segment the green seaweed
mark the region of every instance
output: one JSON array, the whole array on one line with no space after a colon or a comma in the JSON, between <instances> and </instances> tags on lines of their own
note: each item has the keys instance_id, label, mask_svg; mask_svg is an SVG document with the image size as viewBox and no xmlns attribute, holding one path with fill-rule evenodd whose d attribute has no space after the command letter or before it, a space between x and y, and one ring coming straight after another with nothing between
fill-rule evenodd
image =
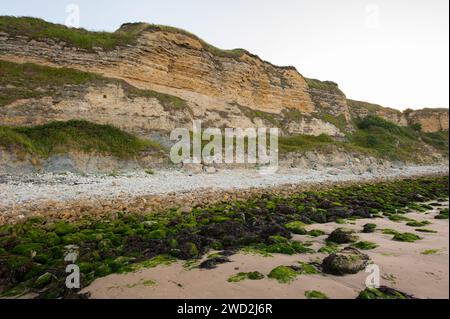
<instances>
[{"instance_id":1,"label":"green seaweed","mask_svg":"<svg viewBox=\"0 0 450 319\"><path fill-rule=\"evenodd\" d=\"M253 280L259 280L264 278L264 275L257 271L252 271L254 272L240 272L228 278L227 282L238 282L242 281L246 279Z\"/></svg>"},{"instance_id":2,"label":"green seaweed","mask_svg":"<svg viewBox=\"0 0 450 319\"><path fill-rule=\"evenodd\" d=\"M360 242L353 243L352 246L353 247L363 250L369 250L374 249L378 247L378 245L372 242L368 241L358 241Z\"/></svg>"},{"instance_id":3,"label":"green seaweed","mask_svg":"<svg viewBox=\"0 0 450 319\"><path fill-rule=\"evenodd\" d=\"M305 292L305 297L308 299L329 299L329 297L325 294L319 291L315 290L309 290Z\"/></svg>"},{"instance_id":4,"label":"green seaweed","mask_svg":"<svg viewBox=\"0 0 450 319\"><path fill-rule=\"evenodd\" d=\"M298 274L295 270L290 267L286 266L279 266L273 269L272 269L268 275L268 278L274 279L278 281L280 283L289 283L293 281L294 281Z\"/></svg>"}]
</instances>

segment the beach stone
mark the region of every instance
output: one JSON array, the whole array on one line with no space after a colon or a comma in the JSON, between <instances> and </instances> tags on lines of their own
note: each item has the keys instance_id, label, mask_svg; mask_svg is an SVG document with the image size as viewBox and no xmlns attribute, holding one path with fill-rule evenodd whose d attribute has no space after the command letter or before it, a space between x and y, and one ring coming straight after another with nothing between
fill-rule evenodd
<instances>
[{"instance_id":1,"label":"beach stone","mask_svg":"<svg viewBox=\"0 0 450 319\"><path fill-rule=\"evenodd\" d=\"M354 233L356 232L352 230L347 228L337 228L328 236L327 240L338 244L352 243L357 241L360 238Z\"/></svg>"},{"instance_id":2,"label":"beach stone","mask_svg":"<svg viewBox=\"0 0 450 319\"><path fill-rule=\"evenodd\" d=\"M369 256L352 247L347 247L342 250L338 252L331 254L324 259L322 263L322 268L324 272L330 274L334 275L341 276L348 274L355 274L362 270L366 268L369 260Z\"/></svg>"},{"instance_id":3,"label":"beach stone","mask_svg":"<svg viewBox=\"0 0 450 319\"><path fill-rule=\"evenodd\" d=\"M208 174L213 174L217 172L217 170L213 167L206 167L205 172Z\"/></svg>"}]
</instances>

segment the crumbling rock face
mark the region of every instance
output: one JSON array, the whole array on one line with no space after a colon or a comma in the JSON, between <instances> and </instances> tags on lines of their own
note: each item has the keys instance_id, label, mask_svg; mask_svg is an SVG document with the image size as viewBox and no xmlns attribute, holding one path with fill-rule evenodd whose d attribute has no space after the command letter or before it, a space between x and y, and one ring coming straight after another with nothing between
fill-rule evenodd
<instances>
[{"instance_id":1,"label":"crumbling rock face","mask_svg":"<svg viewBox=\"0 0 450 319\"><path fill-rule=\"evenodd\" d=\"M160 31L144 32L135 45L106 52L99 48L93 52L75 48L50 40L44 42L32 40L22 37L11 37L4 33L0 39L0 58L17 62L24 61L53 66L63 66L101 74L111 77L123 79L140 88L147 89L155 89L182 97L190 98L192 93L214 98L227 102L233 102L266 112L278 113L284 108L296 109L306 113L311 113L315 109L308 94L306 80L293 68L276 67L257 58L244 53L239 59L215 56L203 49L198 39L182 34Z\"/></svg>"},{"instance_id":2,"label":"crumbling rock face","mask_svg":"<svg viewBox=\"0 0 450 319\"><path fill-rule=\"evenodd\" d=\"M411 111L407 111L407 116L409 123L414 124L420 124L423 131L427 132L448 131L449 129L449 113L448 109L421 109L423 110Z\"/></svg>"},{"instance_id":3,"label":"crumbling rock face","mask_svg":"<svg viewBox=\"0 0 450 319\"><path fill-rule=\"evenodd\" d=\"M350 113L352 118L363 118L369 115L376 115L381 117L388 121L389 121L401 126L406 126L415 124L419 124L424 132L430 132L449 131L449 110L437 108L435 109L410 110L406 110L402 112L394 109L383 107L379 105L358 101L348 100Z\"/></svg>"}]
</instances>

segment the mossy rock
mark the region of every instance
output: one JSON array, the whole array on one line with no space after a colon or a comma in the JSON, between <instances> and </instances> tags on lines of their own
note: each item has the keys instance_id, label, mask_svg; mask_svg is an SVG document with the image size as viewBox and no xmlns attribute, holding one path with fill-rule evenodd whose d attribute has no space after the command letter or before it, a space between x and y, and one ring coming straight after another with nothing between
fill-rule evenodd
<instances>
[{"instance_id":1,"label":"mossy rock","mask_svg":"<svg viewBox=\"0 0 450 319\"><path fill-rule=\"evenodd\" d=\"M57 277L52 274L48 272L47 272L42 275L38 277L35 281L33 285L36 288L42 288L46 286L52 282L53 281L57 281Z\"/></svg>"},{"instance_id":2,"label":"mossy rock","mask_svg":"<svg viewBox=\"0 0 450 319\"><path fill-rule=\"evenodd\" d=\"M377 248L378 246L377 244L369 241L358 241L360 242L353 243L352 246L353 247L363 250L369 250Z\"/></svg>"},{"instance_id":3,"label":"mossy rock","mask_svg":"<svg viewBox=\"0 0 450 319\"><path fill-rule=\"evenodd\" d=\"M186 260L199 258L199 251L197 247L194 243L190 242L189 242L182 244L180 247L180 253L179 257L182 259Z\"/></svg>"},{"instance_id":4,"label":"mossy rock","mask_svg":"<svg viewBox=\"0 0 450 319\"><path fill-rule=\"evenodd\" d=\"M436 219L449 219L449 209L447 208L445 209L440 210L439 214L434 217Z\"/></svg>"},{"instance_id":5,"label":"mossy rock","mask_svg":"<svg viewBox=\"0 0 450 319\"><path fill-rule=\"evenodd\" d=\"M305 297L308 299L329 299L329 297L325 294L319 291L314 290L310 290L305 292Z\"/></svg>"},{"instance_id":6,"label":"mossy rock","mask_svg":"<svg viewBox=\"0 0 450 319\"><path fill-rule=\"evenodd\" d=\"M384 234L393 235L398 234L399 232L395 230L391 229L383 229L382 233Z\"/></svg>"},{"instance_id":7,"label":"mossy rock","mask_svg":"<svg viewBox=\"0 0 450 319\"><path fill-rule=\"evenodd\" d=\"M227 221L231 220L231 218L224 216L216 216L212 218L211 221L215 223L223 223Z\"/></svg>"},{"instance_id":8,"label":"mossy rock","mask_svg":"<svg viewBox=\"0 0 450 319\"><path fill-rule=\"evenodd\" d=\"M238 282L242 281L246 279L253 280L260 280L264 278L264 275L261 273L257 271L252 271L254 272L240 272L230 277L227 281L230 282Z\"/></svg>"},{"instance_id":9,"label":"mossy rock","mask_svg":"<svg viewBox=\"0 0 450 319\"><path fill-rule=\"evenodd\" d=\"M355 242L360 238L354 233L356 232L352 230L347 228L337 228L328 236L327 241L333 242L339 244L351 243Z\"/></svg>"},{"instance_id":10,"label":"mossy rock","mask_svg":"<svg viewBox=\"0 0 450 319\"><path fill-rule=\"evenodd\" d=\"M318 237L326 234L325 233L325 232L321 230L315 229L313 230L311 230L307 232L308 235L312 237Z\"/></svg>"},{"instance_id":11,"label":"mossy rock","mask_svg":"<svg viewBox=\"0 0 450 319\"><path fill-rule=\"evenodd\" d=\"M396 222L405 221L412 221L411 219L399 214L393 214L393 215L388 216L389 220Z\"/></svg>"},{"instance_id":12,"label":"mossy rock","mask_svg":"<svg viewBox=\"0 0 450 319\"><path fill-rule=\"evenodd\" d=\"M86 274L94 270L94 264L93 264L89 262L79 262L77 264L80 270L80 272Z\"/></svg>"},{"instance_id":13,"label":"mossy rock","mask_svg":"<svg viewBox=\"0 0 450 319\"><path fill-rule=\"evenodd\" d=\"M363 224L363 228L362 232L365 233L371 233L375 232L375 231L377 227L377 225L373 223L368 223L364 225Z\"/></svg>"},{"instance_id":14,"label":"mossy rock","mask_svg":"<svg viewBox=\"0 0 450 319\"><path fill-rule=\"evenodd\" d=\"M405 232L407 233L396 233L392 239L396 241L407 242L414 242L423 238L415 234Z\"/></svg>"},{"instance_id":15,"label":"mossy rock","mask_svg":"<svg viewBox=\"0 0 450 319\"><path fill-rule=\"evenodd\" d=\"M80 233L70 233L65 235L62 237L62 241L65 245L74 244L72 245L77 245L86 240L86 238Z\"/></svg>"},{"instance_id":16,"label":"mossy rock","mask_svg":"<svg viewBox=\"0 0 450 319\"><path fill-rule=\"evenodd\" d=\"M269 237L269 241L274 244L281 244L288 243L289 241L289 239L285 237L277 235L274 235Z\"/></svg>"},{"instance_id":17,"label":"mossy rock","mask_svg":"<svg viewBox=\"0 0 450 319\"><path fill-rule=\"evenodd\" d=\"M423 227L428 225L431 224L429 221L419 221L413 220L415 221L410 221L405 225L412 227Z\"/></svg>"},{"instance_id":18,"label":"mossy rock","mask_svg":"<svg viewBox=\"0 0 450 319\"><path fill-rule=\"evenodd\" d=\"M56 222L53 226L54 231L57 235L62 236L72 233L76 231L76 227L73 225L65 222L59 221L61 222Z\"/></svg>"},{"instance_id":19,"label":"mossy rock","mask_svg":"<svg viewBox=\"0 0 450 319\"><path fill-rule=\"evenodd\" d=\"M298 261L299 265L297 270L300 274L309 275L319 274L320 272L317 268L317 267L312 264L303 262L299 262Z\"/></svg>"},{"instance_id":20,"label":"mossy rock","mask_svg":"<svg viewBox=\"0 0 450 319\"><path fill-rule=\"evenodd\" d=\"M326 242L326 245L322 246L318 251L320 253L324 253L329 254L337 252L339 249L339 245L335 243L331 242Z\"/></svg>"},{"instance_id":21,"label":"mossy rock","mask_svg":"<svg viewBox=\"0 0 450 319\"><path fill-rule=\"evenodd\" d=\"M299 221L295 221L293 222L292 222L285 224L285 227L290 231L295 234L301 235L305 235L307 232L305 228L306 225L303 222Z\"/></svg>"},{"instance_id":22,"label":"mossy rock","mask_svg":"<svg viewBox=\"0 0 450 319\"><path fill-rule=\"evenodd\" d=\"M413 296L399 291L395 289L384 286L380 286L379 288L367 288L358 295L357 299L415 299Z\"/></svg>"},{"instance_id":23,"label":"mossy rock","mask_svg":"<svg viewBox=\"0 0 450 319\"><path fill-rule=\"evenodd\" d=\"M156 229L158 230L151 231L151 232L147 234L146 238L151 239L162 239L166 237L167 235L167 233L165 229Z\"/></svg>"},{"instance_id":24,"label":"mossy rock","mask_svg":"<svg viewBox=\"0 0 450 319\"><path fill-rule=\"evenodd\" d=\"M22 243L24 244L19 244L13 248L12 252L24 256L31 256L31 255L33 252L37 254L43 251L43 247L42 244L38 243Z\"/></svg>"},{"instance_id":25,"label":"mossy rock","mask_svg":"<svg viewBox=\"0 0 450 319\"><path fill-rule=\"evenodd\" d=\"M429 250L425 250L421 252L421 254L426 255L431 255L436 254L441 250L437 249L427 249Z\"/></svg>"},{"instance_id":26,"label":"mossy rock","mask_svg":"<svg viewBox=\"0 0 450 319\"><path fill-rule=\"evenodd\" d=\"M338 252L332 254L328 256L323 260L322 264L322 268L324 272L334 275L340 276L348 274L355 274L364 269L365 269L369 261L369 257L361 252L355 248L351 247L347 247L342 250Z\"/></svg>"},{"instance_id":27,"label":"mossy rock","mask_svg":"<svg viewBox=\"0 0 450 319\"><path fill-rule=\"evenodd\" d=\"M268 275L269 278L274 279L281 283L289 283L293 281L294 281L298 274L298 272L288 266L279 266L275 268L271 270L271 271Z\"/></svg>"},{"instance_id":28,"label":"mossy rock","mask_svg":"<svg viewBox=\"0 0 450 319\"><path fill-rule=\"evenodd\" d=\"M15 273L18 273L23 274L30 270L33 266L32 259L28 256L8 255L6 256L0 256L0 267L5 267L7 271L11 271Z\"/></svg>"},{"instance_id":29,"label":"mossy rock","mask_svg":"<svg viewBox=\"0 0 450 319\"><path fill-rule=\"evenodd\" d=\"M421 228L417 229L415 229L415 231L425 233L438 233L437 231L429 229Z\"/></svg>"}]
</instances>

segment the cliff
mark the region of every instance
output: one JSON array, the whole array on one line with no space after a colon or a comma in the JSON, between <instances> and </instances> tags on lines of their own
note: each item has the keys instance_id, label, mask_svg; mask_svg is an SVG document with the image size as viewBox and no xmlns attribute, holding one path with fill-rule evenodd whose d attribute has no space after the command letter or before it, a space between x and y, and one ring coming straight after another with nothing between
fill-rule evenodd
<instances>
[{"instance_id":1,"label":"cliff","mask_svg":"<svg viewBox=\"0 0 450 319\"><path fill-rule=\"evenodd\" d=\"M189 32L175 28L138 23L124 25L114 33L92 32L80 29L72 29L31 18L0 17L0 60L15 63L13 69L22 63L32 63L37 66L46 67L43 73L55 68L65 68L82 71L95 75L97 80L67 85L63 83L52 83L29 88L27 83L8 83L6 76L0 91L7 102L0 109L1 118L0 125L24 125L44 123L51 120L63 120L79 118L101 123L113 124L130 131L145 135L157 130L166 131L174 127L187 125L195 118L222 127L279 126L286 135L304 134L341 136L353 130L353 119L375 114L404 127L418 122L426 132L448 130L448 109L434 109L402 113L398 111L362 102L349 101L335 83L304 78L295 68L275 66L244 50L219 50ZM18 90L29 92L24 95L16 94Z\"/></svg>"}]
</instances>

